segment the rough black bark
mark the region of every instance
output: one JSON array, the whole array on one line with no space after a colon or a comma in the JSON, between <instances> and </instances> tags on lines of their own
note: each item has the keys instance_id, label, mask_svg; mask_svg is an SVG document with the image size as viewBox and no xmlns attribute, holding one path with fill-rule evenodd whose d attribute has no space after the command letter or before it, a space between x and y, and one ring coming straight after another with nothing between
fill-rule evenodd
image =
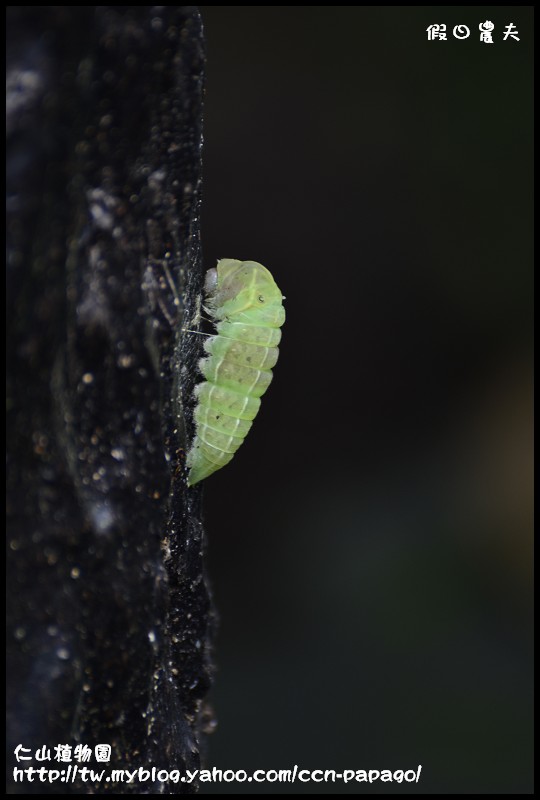
<instances>
[{"instance_id":1,"label":"rough black bark","mask_svg":"<svg viewBox=\"0 0 540 800\"><path fill-rule=\"evenodd\" d=\"M152 780L125 785L77 780L70 785L13 782L13 766L56 767L56 762L15 762L13 748L108 743L113 749L106 768L197 768L211 671L210 647L213 618L203 564L204 544L199 491L185 488L184 450L192 432L189 408L200 338L181 334L196 321L201 275L199 228L203 38L199 13L192 7L56 7L8 7L8 400L8 790L13 792L190 793L196 786Z\"/></svg>"}]
</instances>

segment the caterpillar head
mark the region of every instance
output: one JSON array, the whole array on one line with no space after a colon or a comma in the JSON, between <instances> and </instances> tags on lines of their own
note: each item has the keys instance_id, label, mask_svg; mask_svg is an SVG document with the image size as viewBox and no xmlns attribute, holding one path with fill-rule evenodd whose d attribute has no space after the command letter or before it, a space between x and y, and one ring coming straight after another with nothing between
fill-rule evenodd
<instances>
[{"instance_id":1,"label":"caterpillar head","mask_svg":"<svg viewBox=\"0 0 540 800\"><path fill-rule=\"evenodd\" d=\"M254 307L259 308L264 305L281 305L282 296L270 272L260 263L252 261L243 261L232 259L220 259L216 268L207 271L205 281L207 304L214 317L219 320Z\"/></svg>"}]
</instances>

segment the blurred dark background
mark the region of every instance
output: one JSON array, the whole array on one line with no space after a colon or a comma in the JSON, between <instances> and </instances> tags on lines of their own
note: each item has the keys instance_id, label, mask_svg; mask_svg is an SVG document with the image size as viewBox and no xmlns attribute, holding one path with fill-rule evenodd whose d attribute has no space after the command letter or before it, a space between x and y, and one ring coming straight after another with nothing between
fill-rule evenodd
<instances>
[{"instance_id":1,"label":"blurred dark background","mask_svg":"<svg viewBox=\"0 0 540 800\"><path fill-rule=\"evenodd\" d=\"M424 768L420 785L261 785L260 792L532 792L532 653L531 634L532 514L532 7L202 7L208 54L204 157L203 246L207 268L220 256L259 260L271 269L287 300L280 362L255 427L230 467L207 480L205 500L211 579L221 620L217 646L218 673L211 698L220 724L209 744L208 765L233 769L334 768ZM493 45L480 43L478 25L489 18L495 24ZM448 41L428 42L426 27L446 22ZM469 25L471 36L459 42L451 33L455 24ZM503 40L504 26L513 23L521 41ZM221 785L203 787L205 792L243 791Z\"/></svg>"}]
</instances>

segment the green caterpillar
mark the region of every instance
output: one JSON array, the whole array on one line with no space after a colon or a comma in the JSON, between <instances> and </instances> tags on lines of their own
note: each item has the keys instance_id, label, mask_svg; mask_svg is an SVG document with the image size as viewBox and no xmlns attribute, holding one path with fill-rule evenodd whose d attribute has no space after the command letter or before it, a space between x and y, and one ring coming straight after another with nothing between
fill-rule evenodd
<instances>
[{"instance_id":1,"label":"green caterpillar","mask_svg":"<svg viewBox=\"0 0 540 800\"><path fill-rule=\"evenodd\" d=\"M285 317L282 294L269 271L258 262L220 259L216 269L208 270L205 281L206 309L216 325L217 335L208 337L204 345L207 356L198 363L205 380L194 389L197 402L194 414L196 429L194 441L187 455L188 485L193 486L230 462L246 436L260 407L260 398L267 389L272 379L272 370L278 359L278 346Z\"/></svg>"}]
</instances>

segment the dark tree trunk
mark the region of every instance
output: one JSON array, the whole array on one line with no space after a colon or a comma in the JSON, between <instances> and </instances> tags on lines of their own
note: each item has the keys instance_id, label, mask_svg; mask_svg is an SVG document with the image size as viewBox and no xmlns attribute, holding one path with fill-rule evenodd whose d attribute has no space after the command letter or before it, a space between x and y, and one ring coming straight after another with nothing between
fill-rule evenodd
<instances>
[{"instance_id":1,"label":"dark tree trunk","mask_svg":"<svg viewBox=\"0 0 540 800\"><path fill-rule=\"evenodd\" d=\"M8 367L8 785L11 792L183 793L195 791L195 784L169 784L154 778L125 785L76 778L72 784L14 782L13 767L58 768L58 762L16 761L12 751L19 743L32 751L57 744L112 745L110 762L70 762L97 770L148 768L196 769L207 712L203 704L211 679L210 643L213 618L203 564L204 546L199 489L185 489L185 444L191 436L190 402L200 341L181 330L194 324L202 277L199 228L202 99L204 58L201 21L194 7L55 7L8 8L8 290L7 311Z\"/></svg>"}]
</instances>

